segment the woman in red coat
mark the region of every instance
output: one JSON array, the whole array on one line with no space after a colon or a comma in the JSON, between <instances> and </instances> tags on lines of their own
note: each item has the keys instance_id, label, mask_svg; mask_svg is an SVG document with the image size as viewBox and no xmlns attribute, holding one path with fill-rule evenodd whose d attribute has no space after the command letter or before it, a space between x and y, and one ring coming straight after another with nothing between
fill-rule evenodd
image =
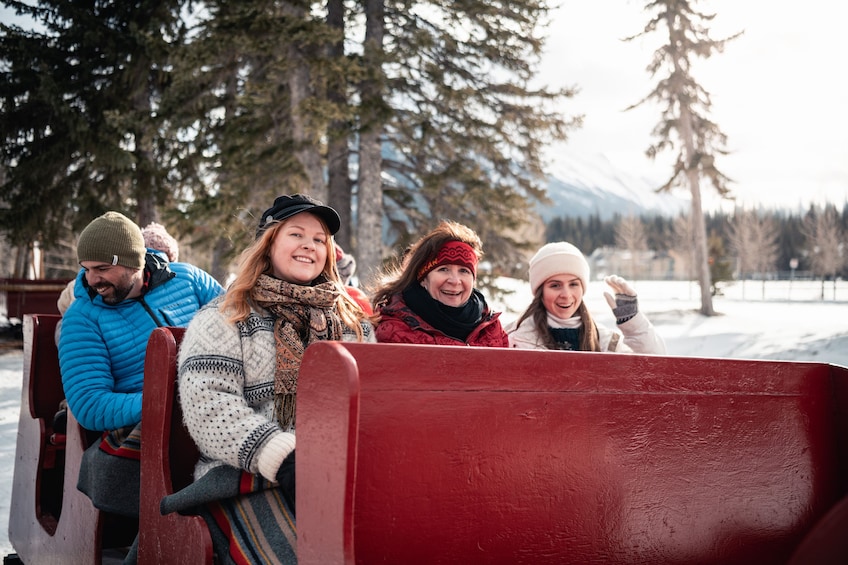
<instances>
[{"instance_id":1,"label":"woman in red coat","mask_svg":"<svg viewBox=\"0 0 848 565\"><path fill-rule=\"evenodd\" d=\"M373 294L376 313L379 317L375 333L379 342L502 347L508 347L508 339L498 319L500 314L491 311L482 294L474 288L478 261L482 256L482 244L476 233L466 226L450 221L444 221L410 248L399 268L395 268Z\"/></svg>"}]
</instances>

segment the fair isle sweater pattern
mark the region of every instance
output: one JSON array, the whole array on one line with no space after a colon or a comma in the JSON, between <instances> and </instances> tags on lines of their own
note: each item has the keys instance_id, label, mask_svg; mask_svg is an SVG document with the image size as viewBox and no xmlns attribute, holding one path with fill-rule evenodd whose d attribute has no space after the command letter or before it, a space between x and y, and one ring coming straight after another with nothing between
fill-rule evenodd
<instances>
[{"instance_id":1,"label":"fair isle sweater pattern","mask_svg":"<svg viewBox=\"0 0 848 565\"><path fill-rule=\"evenodd\" d=\"M274 413L274 383L276 351L274 336L274 318L264 309L254 308L244 322L230 324L219 310L220 300L216 300L198 313L186 331L179 352L179 395L186 427L202 454L195 470L195 478L199 478L216 466L229 465L259 475L258 462L264 448L271 444L274 437L293 430L283 430L277 425ZM366 342L376 342L371 324L364 322L363 327ZM342 341L356 341L356 333L346 328Z\"/></svg>"}]
</instances>

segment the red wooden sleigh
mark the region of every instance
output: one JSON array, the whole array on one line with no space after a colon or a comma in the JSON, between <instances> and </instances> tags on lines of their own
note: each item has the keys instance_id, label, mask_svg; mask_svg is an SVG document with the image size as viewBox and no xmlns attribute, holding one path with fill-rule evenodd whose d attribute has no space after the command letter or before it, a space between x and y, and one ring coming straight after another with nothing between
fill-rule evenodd
<instances>
[{"instance_id":1,"label":"red wooden sleigh","mask_svg":"<svg viewBox=\"0 0 848 565\"><path fill-rule=\"evenodd\" d=\"M10 505L9 540L17 552L16 559L26 564L51 565L88 565L101 563L103 549L126 547L133 542L135 522L96 510L88 498L76 488L82 454L95 438L78 424L69 411L65 437L53 430L53 419L64 398L55 339L55 328L60 319L59 315L25 314L23 321L24 344L21 406L17 434L15 467Z\"/></svg>"},{"instance_id":2,"label":"red wooden sleigh","mask_svg":"<svg viewBox=\"0 0 848 565\"><path fill-rule=\"evenodd\" d=\"M323 343L310 346L303 361L298 392L298 552L300 565L334 563L646 563L773 564L795 563L845 563L848 512L843 498L848 490L848 369L824 364L395 345Z\"/></svg>"},{"instance_id":3,"label":"red wooden sleigh","mask_svg":"<svg viewBox=\"0 0 848 565\"><path fill-rule=\"evenodd\" d=\"M304 358L298 389L298 555L300 564L357 563L791 563L844 563L848 554L848 472L848 369L828 364L426 346L325 343L310 345ZM61 516L52 527L42 511L58 493L47 472L58 456L46 442L54 406L62 397L44 377L55 363L51 319L36 316L27 334L24 386L9 537L24 563L97 563L98 516L72 482L74 452L71 425L65 453ZM139 563L164 564L213 563L211 540L201 518L159 513L160 498L188 484L198 453L182 425L175 389L176 355L182 329L160 328L150 336L145 371Z\"/></svg>"}]
</instances>

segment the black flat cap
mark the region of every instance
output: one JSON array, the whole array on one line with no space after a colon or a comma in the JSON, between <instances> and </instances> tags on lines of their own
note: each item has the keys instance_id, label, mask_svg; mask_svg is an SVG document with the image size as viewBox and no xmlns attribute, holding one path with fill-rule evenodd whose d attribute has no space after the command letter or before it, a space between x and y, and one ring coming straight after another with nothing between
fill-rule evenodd
<instances>
[{"instance_id":1,"label":"black flat cap","mask_svg":"<svg viewBox=\"0 0 848 565\"><path fill-rule=\"evenodd\" d=\"M259 223L256 233L258 239L272 221L281 221L303 212L309 212L321 218L327 226L331 235L335 235L340 228L340 218L338 214L333 208L326 206L321 202L307 195L295 194L278 196L271 207L266 210L259 219Z\"/></svg>"}]
</instances>

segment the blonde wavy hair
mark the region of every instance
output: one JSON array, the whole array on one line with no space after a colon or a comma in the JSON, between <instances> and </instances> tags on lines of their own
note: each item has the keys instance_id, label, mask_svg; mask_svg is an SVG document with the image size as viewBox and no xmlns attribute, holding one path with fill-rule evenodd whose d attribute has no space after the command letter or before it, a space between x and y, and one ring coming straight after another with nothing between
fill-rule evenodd
<instances>
[{"instance_id":1,"label":"blonde wavy hair","mask_svg":"<svg viewBox=\"0 0 848 565\"><path fill-rule=\"evenodd\" d=\"M282 221L274 222L248 247L239 256L239 271L227 290L220 308L230 323L244 322L248 317L252 307L256 306L251 293L261 275L272 275L273 271L270 256L270 250L277 233L293 216ZM361 322L370 319L359 305L348 295L338 273L335 256L335 244L327 226L321 218L313 214L322 225L326 238L327 259L321 273L338 291L338 298L336 302L336 309L343 323L355 332L359 341L363 340L363 333Z\"/></svg>"}]
</instances>

